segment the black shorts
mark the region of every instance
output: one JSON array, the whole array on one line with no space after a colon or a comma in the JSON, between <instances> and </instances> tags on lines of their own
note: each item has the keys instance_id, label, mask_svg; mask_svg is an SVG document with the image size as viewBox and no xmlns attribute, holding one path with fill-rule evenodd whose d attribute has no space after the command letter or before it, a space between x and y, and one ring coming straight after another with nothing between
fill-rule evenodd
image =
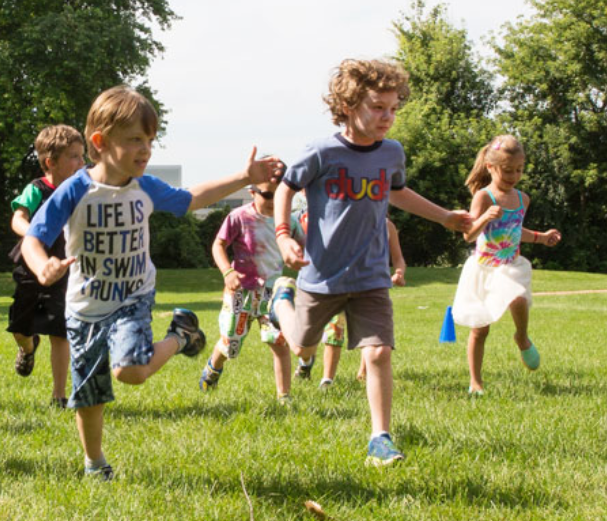
<instances>
[{"instance_id":1,"label":"black shorts","mask_svg":"<svg viewBox=\"0 0 607 521\"><path fill-rule=\"evenodd\" d=\"M66 338L65 311L65 288L61 285L47 288L36 284L17 284L13 297L14 301L9 310L9 324L7 331L24 335L29 337L35 334L56 336Z\"/></svg>"}]
</instances>

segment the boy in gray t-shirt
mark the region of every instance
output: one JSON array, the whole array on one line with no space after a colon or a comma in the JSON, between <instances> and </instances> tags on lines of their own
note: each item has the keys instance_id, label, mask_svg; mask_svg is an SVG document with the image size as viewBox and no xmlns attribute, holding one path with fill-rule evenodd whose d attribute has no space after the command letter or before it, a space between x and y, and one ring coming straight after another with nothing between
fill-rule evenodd
<instances>
[{"instance_id":1,"label":"boy in gray t-shirt","mask_svg":"<svg viewBox=\"0 0 607 521\"><path fill-rule=\"evenodd\" d=\"M392 400L391 352L394 348L392 306L388 291L392 284L389 271L386 220L388 203L452 229L466 230L471 222L467 213L447 211L405 187L405 155L399 142L384 138L394 122L396 112L408 95L407 77L397 65L381 61L345 60L338 67L330 83L330 92L325 98L336 125L345 125L341 133L311 143L302 158L291 166L277 190L275 200L276 238L285 263L291 268L300 269L295 297L295 281L282 277L275 283L270 316L278 323L294 354L312 363L324 326L333 315L346 311L348 330L348 349L361 348L367 369L367 393L371 410L372 434L368 449L367 464L388 465L404 457L396 448L389 435ZM291 199L300 189L305 189L308 203L308 234L304 251L290 236Z\"/></svg>"}]
</instances>

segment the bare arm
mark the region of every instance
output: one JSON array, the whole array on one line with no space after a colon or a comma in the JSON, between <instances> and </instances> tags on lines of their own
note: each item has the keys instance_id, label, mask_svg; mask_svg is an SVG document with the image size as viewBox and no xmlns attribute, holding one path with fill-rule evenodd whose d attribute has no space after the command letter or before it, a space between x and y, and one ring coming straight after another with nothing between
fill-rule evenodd
<instances>
[{"instance_id":1,"label":"bare arm","mask_svg":"<svg viewBox=\"0 0 607 521\"><path fill-rule=\"evenodd\" d=\"M220 200L228 195L249 184L256 184L272 180L276 182L277 176L282 173L282 165L278 157L269 157L258 160L254 159L257 151L255 146L250 155L243 171L230 175L220 179L201 183L189 189L192 196L192 200L188 209L190 211L204 207L214 203Z\"/></svg>"},{"instance_id":2,"label":"bare arm","mask_svg":"<svg viewBox=\"0 0 607 521\"><path fill-rule=\"evenodd\" d=\"M401 209L431 221L439 223L449 229L457 231L465 231L469 228L471 220L469 214L465 211L449 211L435 204L408 188L400 190L394 190L390 192L390 203Z\"/></svg>"},{"instance_id":3,"label":"bare arm","mask_svg":"<svg viewBox=\"0 0 607 521\"><path fill-rule=\"evenodd\" d=\"M212 246L212 256L218 268L222 274L231 269L231 265L227 251L228 245L226 241L216 237ZM235 270L231 270L224 278L224 282L226 289L232 293L239 289L241 287L240 280L245 276Z\"/></svg>"},{"instance_id":4,"label":"bare arm","mask_svg":"<svg viewBox=\"0 0 607 521\"><path fill-rule=\"evenodd\" d=\"M529 243L537 243L542 244L546 246L552 247L557 245L560 241L562 237L560 232L556 229L551 229L545 232L541 232L530 230L523 227L521 241Z\"/></svg>"},{"instance_id":5,"label":"bare arm","mask_svg":"<svg viewBox=\"0 0 607 521\"><path fill-rule=\"evenodd\" d=\"M19 207L13 214L11 221L11 227L14 232L19 236L24 237L28 229L30 224L30 220L29 211L24 207Z\"/></svg>"},{"instance_id":6,"label":"bare arm","mask_svg":"<svg viewBox=\"0 0 607 521\"><path fill-rule=\"evenodd\" d=\"M493 220L501 217L503 213L502 208L498 205L494 205L490 197L486 191L477 191L473 197L470 210L470 214L473 220L471 227L464 235L464 239L468 242L472 242L476 240L487 224Z\"/></svg>"},{"instance_id":7,"label":"bare arm","mask_svg":"<svg viewBox=\"0 0 607 521\"><path fill-rule=\"evenodd\" d=\"M394 269L394 273L392 277L392 281L394 285L403 286L405 285L405 277L406 263L403 255L398 236L398 231L393 222L386 218L386 222L388 231L388 238L391 261Z\"/></svg>"},{"instance_id":8,"label":"bare arm","mask_svg":"<svg viewBox=\"0 0 607 521\"><path fill-rule=\"evenodd\" d=\"M286 225L290 228L292 200L296 192L284 183L280 183L275 193L274 204L274 217L276 228ZM285 233L276 238L277 243L284 261L287 266L294 269L299 269L309 263L303 259L303 247L294 239L289 234Z\"/></svg>"},{"instance_id":9,"label":"bare arm","mask_svg":"<svg viewBox=\"0 0 607 521\"><path fill-rule=\"evenodd\" d=\"M34 237L26 235L23 241L22 248L22 254L28 266L37 277L39 282L44 286L50 286L62 278L69 268L70 265L77 259L73 256L62 260L56 257L48 257L43 244L40 240Z\"/></svg>"}]
</instances>

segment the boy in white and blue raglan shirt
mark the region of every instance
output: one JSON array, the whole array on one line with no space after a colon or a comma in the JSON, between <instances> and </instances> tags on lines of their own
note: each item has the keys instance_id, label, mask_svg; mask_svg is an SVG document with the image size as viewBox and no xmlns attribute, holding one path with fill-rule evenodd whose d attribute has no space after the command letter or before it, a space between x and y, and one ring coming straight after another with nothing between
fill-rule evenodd
<instances>
[{"instance_id":1,"label":"boy in white and blue raglan shirt","mask_svg":"<svg viewBox=\"0 0 607 521\"><path fill-rule=\"evenodd\" d=\"M378 61L344 60L331 79L329 95L325 99L330 108L335 125L345 125L342 133L311 143L302 158L290 167L276 192L275 215L277 242L287 266L300 270L295 296L295 281L282 277L275 283L270 316L278 323L294 354L311 364L326 323L336 314L346 310L349 348L361 348L367 369L367 393L371 411L372 433L368 448L367 463L377 465L387 465L404 458L394 445L389 434L392 399L391 351L394 347L392 307L388 291L392 284L389 270L386 222L388 203L454 229L466 229L469 225L469 216L464 212L450 212L437 206L405 187L405 156L400 143L384 138L394 121L397 110L408 94L407 76L394 64ZM308 203L308 233L304 252L290 236L289 225L292 198L301 189L305 189Z\"/></svg>"},{"instance_id":2,"label":"boy in white and blue raglan shirt","mask_svg":"<svg viewBox=\"0 0 607 521\"><path fill-rule=\"evenodd\" d=\"M168 211L179 216L191 210L205 206L252 182L268 181L280 165L273 157L256 162L254 149L245 171L220 180L204 183L188 190L176 189L153 177L143 174L151 155L151 148L158 126L157 115L148 100L131 88L120 86L104 91L94 102L89 112L85 133L89 155L96 165L81 170L59 187L35 216L24 240L22 250L24 258L42 285L50 285L69 271L66 308L68 336L71 353L73 390L68 405L77 409L77 423L85 454L85 474L111 479L114 471L105 459L101 447L104 404L113 400L111 373L123 383L140 384L157 371L176 353L196 356L204 347L205 339L195 314L189 310L175 309L166 338L153 344L151 324L156 271L150 257L148 220L153 211ZM43 246L52 244L64 228L66 242L66 259L47 256Z\"/></svg>"}]
</instances>

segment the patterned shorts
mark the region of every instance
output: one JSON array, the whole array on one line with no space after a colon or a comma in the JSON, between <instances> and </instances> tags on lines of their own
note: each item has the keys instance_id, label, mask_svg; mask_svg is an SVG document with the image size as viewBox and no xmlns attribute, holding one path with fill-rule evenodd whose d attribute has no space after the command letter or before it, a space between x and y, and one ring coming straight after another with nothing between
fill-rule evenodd
<instances>
[{"instance_id":1,"label":"patterned shorts","mask_svg":"<svg viewBox=\"0 0 607 521\"><path fill-rule=\"evenodd\" d=\"M342 348L344 344L345 320L345 313L343 312L334 316L325 327L323 334L322 341L324 343L335 347Z\"/></svg>"},{"instance_id":2,"label":"patterned shorts","mask_svg":"<svg viewBox=\"0 0 607 521\"><path fill-rule=\"evenodd\" d=\"M151 327L152 315L151 311L154 303L154 292L144 296L133 304L121 308L108 317L96 323L85 322L71 316L67 317L67 332L71 354L72 392L67 406L75 408L89 407L114 400L110 367L114 368L148 364L154 352L152 331Z\"/></svg>"},{"instance_id":3,"label":"patterned shorts","mask_svg":"<svg viewBox=\"0 0 607 521\"><path fill-rule=\"evenodd\" d=\"M285 340L281 332L272 325L268 317L268 306L273 288L266 287L252 290L240 289L233 293L225 291L223 297L223 305L219 317L219 326L222 343L220 347L222 354L230 359L235 358L239 355L243 342L247 335L254 318L258 321L260 328L260 336L262 342L273 345L283 345Z\"/></svg>"}]
</instances>

